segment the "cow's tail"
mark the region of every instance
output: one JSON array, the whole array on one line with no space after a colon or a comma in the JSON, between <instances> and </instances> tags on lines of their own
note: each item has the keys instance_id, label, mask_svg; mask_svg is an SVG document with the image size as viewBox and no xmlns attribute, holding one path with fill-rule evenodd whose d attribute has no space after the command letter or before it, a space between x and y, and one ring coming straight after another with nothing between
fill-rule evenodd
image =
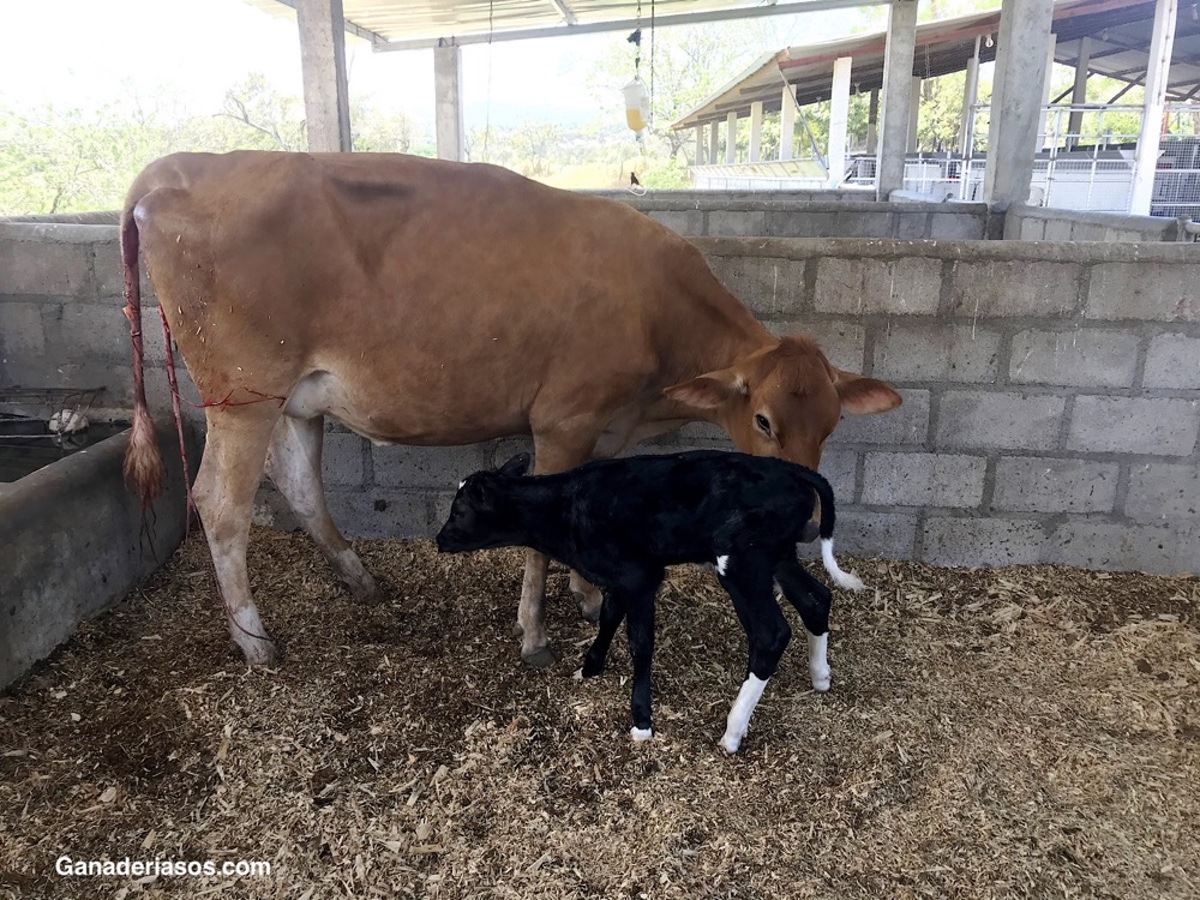
<instances>
[{"instance_id":1,"label":"cow's tail","mask_svg":"<svg viewBox=\"0 0 1200 900\"><path fill-rule=\"evenodd\" d=\"M839 587L855 591L864 589L865 585L857 575L845 571L840 568L833 553L833 535L836 517L833 491L827 479L815 471L803 469L803 480L813 488L820 501L820 510L819 533L824 567Z\"/></svg>"},{"instance_id":2,"label":"cow's tail","mask_svg":"<svg viewBox=\"0 0 1200 900\"><path fill-rule=\"evenodd\" d=\"M131 435L124 462L124 473L127 486L138 493L144 511L149 508L162 491L164 479L164 464L159 448L156 432L147 403L144 382L144 363L139 270L139 234L131 205L122 212L120 239L123 262L125 313L131 327L132 363L135 407Z\"/></svg>"}]
</instances>

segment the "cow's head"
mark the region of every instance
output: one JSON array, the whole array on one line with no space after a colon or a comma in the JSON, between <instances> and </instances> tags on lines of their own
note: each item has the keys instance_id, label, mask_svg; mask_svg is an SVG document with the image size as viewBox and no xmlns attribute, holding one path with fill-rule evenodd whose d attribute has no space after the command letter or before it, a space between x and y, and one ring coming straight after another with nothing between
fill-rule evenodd
<instances>
[{"instance_id":1,"label":"cow's head","mask_svg":"<svg viewBox=\"0 0 1200 900\"><path fill-rule=\"evenodd\" d=\"M453 501L447 521L437 535L436 541L439 552L464 552L506 546L521 542L520 521L506 488L513 478L523 476L529 468L530 458L529 453L519 453L495 471L480 471L469 476L461 483Z\"/></svg>"},{"instance_id":2,"label":"cow's head","mask_svg":"<svg viewBox=\"0 0 1200 900\"><path fill-rule=\"evenodd\" d=\"M799 335L782 338L775 346L756 352L725 369L709 372L664 390L666 396L697 411L699 417L721 424L740 451L755 455L780 457L813 469L818 468L824 443L836 427L843 411L860 415L884 412L901 405L902 398L888 383L835 368L812 339Z\"/></svg>"}]
</instances>

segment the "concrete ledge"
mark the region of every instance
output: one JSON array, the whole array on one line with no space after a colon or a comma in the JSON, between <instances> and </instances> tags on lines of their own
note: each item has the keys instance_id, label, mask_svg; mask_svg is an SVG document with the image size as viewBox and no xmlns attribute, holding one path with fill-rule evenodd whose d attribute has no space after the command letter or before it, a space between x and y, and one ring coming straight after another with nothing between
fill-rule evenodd
<instances>
[{"instance_id":1,"label":"concrete ledge","mask_svg":"<svg viewBox=\"0 0 1200 900\"><path fill-rule=\"evenodd\" d=\"M1183 219L1108 213L1085 212L1014 204L1005 212L1004 240L1107 241L1176 242L1184 239Z\"/></svg>"},{"instance_id":2,"label":"concrete ledge","mask_svg":"<svg viewBox=\"0 0 1200 900\"><path fill-rule=\"evenodd\" d=\"M160 567L180 544L184 530L184 495L180 459L173 426L160 425L160 444L167 470L165 490L147 520L148 537L142 534L143 521L138 498L123 485L122 464L130 433L125 431L4 487L0 494L0 630L0 689L10 684L74 633L78 625L124 597L142 580ZM193 466L199 459L199 445L195 441L188 451Z\"/></svg>"},{"instance_id":3,"label":"concrete ledge","mask_svg":"<svg viewBox=\"0 0 1200 900\"><path fill-rule=\"evenodd\" d=\"M894 259L933 258L954 261L1070 262L1082 265L1111 262L1191 264L1200 265L1200 245L1184 243L1135 244L1092 242L983 241L941 240L908 240L877 238L768 238L696 237L688 239L708 257L726 257L745 256L804 260L831 257Z\"/></svg>"}]
</instances>

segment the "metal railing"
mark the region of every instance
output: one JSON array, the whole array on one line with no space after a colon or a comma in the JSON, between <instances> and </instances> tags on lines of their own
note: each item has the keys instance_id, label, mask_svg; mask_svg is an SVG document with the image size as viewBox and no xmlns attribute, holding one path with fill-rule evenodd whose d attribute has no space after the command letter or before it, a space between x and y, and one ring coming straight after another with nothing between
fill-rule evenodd
<instances>
[{"instance_id":1,"label":"metal railing","mask_svg":"<svg viewBox=\"0 0 1200 900\"><path fill-rule=\"evenodd\" d=\"M1071 210L1124 213L1130 212L1135 158L1143 110L1141 106L1044 106L1040 119L1030 198L1032 204ZM1154 216L1200 218L1200 103L1170 103L1166 108L1150 212ZM962 153L909 153L905 163L904 189L936 200L953 199L979 201L983 196L990 112L989 105L979 105L971 109L969 136ZM698 186L732 189L775 189L818 186L823 176L814 160L781 162L740 163L692 167ZM875 184L875 157L861 154L851 156L844 184L851 187L866 187Z\"/></svg>"},{"instance_id":2,"label":"metal railing","mask_svg":"<svg viewBox=\"0 0 1200 900\"><path fill-rule=\"evenodd\" d=\"M1130 212L1134 164L1143 111L1142 106L1080 106L1044 106L1040 120L1030 202L1056 208L1091 211ZM1161 216L1200 216L1200 104L1174 102L1166 107L1150 213ZM972 127L963 160L964 170L960 185L959 199L981 198L991 108L983 104L972 109Z\"/></svg>"}]
</instances>

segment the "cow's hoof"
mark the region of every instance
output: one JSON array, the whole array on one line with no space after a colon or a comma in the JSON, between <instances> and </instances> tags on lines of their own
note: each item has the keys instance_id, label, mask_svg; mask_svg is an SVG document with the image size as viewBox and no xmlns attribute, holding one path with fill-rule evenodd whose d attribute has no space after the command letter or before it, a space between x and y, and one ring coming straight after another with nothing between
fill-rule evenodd
<instances>
[{"instance_id":1,"label":"cow's hoof","mask_svg":"<svg viewBox=\"0 0 1200 900\"><path fill-rule=\"evenodd\" d=\"M550 645L547 644L528 653L522 652L522 658L525 663L532 668L539 669L543 669L552 665L557 661L557 657Z\"/></svg>"},{"instance_id":2,"label":"cow's hoof","mask_svg":"<svg viewBox=\"0 0 1200 900\"><path fill-rule=\"evenodd\" d=\"M275 645L271 640L261 640L248 641L240 647L247 666L272 668L276 665L278 658L278 653Z\"/></svg>"},{"instance_id":3,"label":"cow's hoof","mask_svg":"<svg viewBox=\"0 0 1200 900\"><path fill-rule=\"evenodd\" d=\"M574 592L573 596L578 606L582 618L586 621L593 624L598 624L600 618L602 606L602 596L599 595L595 598L591 600L586 595L581 592Z\"/></svg>"},{"instance_id":4,"label":"cow's hoof","mask_svg":"<svg viewBox=\"0 0 1200 900\"><path fill-rule=\"evenodd\" d=\"M384 593L371 576L367 575L363 579L348 579L343 582L354 601L366 605L380 605L385 599Z\"/></svg>"}]
</instances>

